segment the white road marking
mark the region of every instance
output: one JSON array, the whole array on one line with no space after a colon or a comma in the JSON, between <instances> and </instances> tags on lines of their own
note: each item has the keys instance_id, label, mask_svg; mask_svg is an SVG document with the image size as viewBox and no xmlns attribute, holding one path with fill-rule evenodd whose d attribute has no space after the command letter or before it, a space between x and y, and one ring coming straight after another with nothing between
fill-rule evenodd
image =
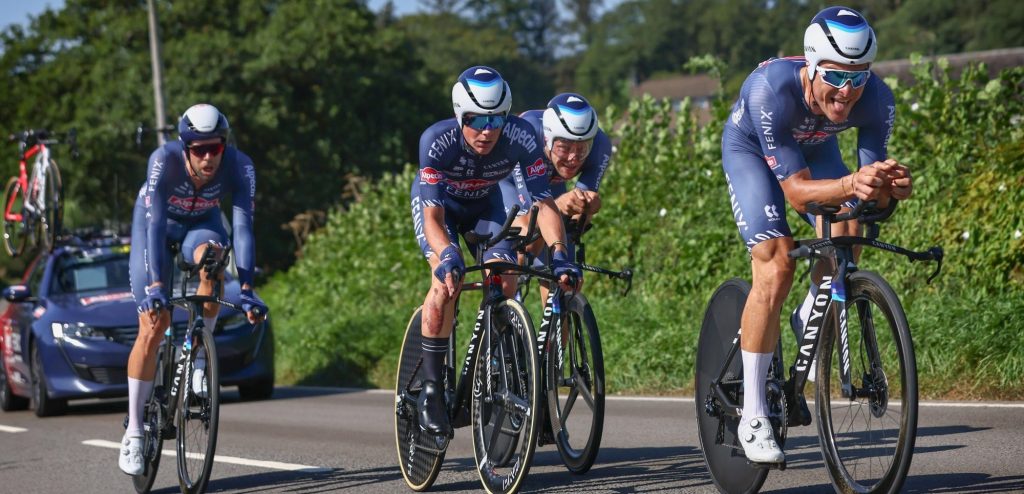
<instances>
[{"instance_id":1,"label":"white road marking","mask_svg":"<svg viewBox=\"0 0 1024 494\"><path fill-rule=\"evenodd\" d=\"M15 433L24 432L28 430L24 428L11 426L0 425L0 431L5 432L11 433Z\"/></svg>"},{"instance_id":2,"label":"white road marking","mask_svg":"<svg viewBox=\"0 0 1024 494\"><path fill-rule=\"evenodd\" d=\"M248 466L278 470L317 473L333 471L329 468L262 460L257 460L221 455L216 455L214 459L215 462ZM86 445L116 449L120 449L120 443L111 441L94 439L81 442ZM165 449L161 452L167 456L176 456L176 451L169 449ZM194 453L189 453L188 458L201 459L202 455Z\"/></svg>"},{"instance_id":3,"label":"white road marking","mask_svg":"<svg viewBox=\"0 0 1024 494\"><path fill-rule=\"evenodd\" d=\"M967 402L945 401L920 401L918 406L922 407L945 408L1020 408L1024 409L1024 403L990 402ZM653 396L634 396L606 395L606 401L634 401L694 403L695 397L675 397ZM384 389L372 389L365 391L371 394L394 394L394 390ZM812 405L815 401L812 399L807 402ZM895 404L899 404L899 401L893 401L889 402ZM337 388L339 389L352 390L349 388Z\"/></svg>"}]
</instances>

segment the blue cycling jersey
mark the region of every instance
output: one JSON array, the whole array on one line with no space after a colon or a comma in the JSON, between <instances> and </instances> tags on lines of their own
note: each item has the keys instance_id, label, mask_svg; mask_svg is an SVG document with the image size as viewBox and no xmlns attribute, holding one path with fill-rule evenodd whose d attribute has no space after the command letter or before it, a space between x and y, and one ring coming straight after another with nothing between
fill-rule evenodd
<instances>
[{"instance_id":1,"label":"blue cycling jersey","mask_svg":"<svg viewBox=\"0 0 1024 494\"><path fill-rule=\"evenodd\" d=\"M895 106L892 92L879 77L871 75L845 123L834 123L823 115L815 115L805 101L800 71L807 64L802 56L765 61L747 77L723 131L722 140L723 164L736 225L749 250L763 240L792 236L785 214L786 201L780 183L805 168L809 169L810 179L836 179L851 173L842 160L836 134L852 127L858 128L858 155L859 167L887 159L887 145L895 120ZM813 224L813 216L807 215L804 219Z\"/></svg>"},{"instance_id":2,"label":"blue cycling jersey","mask_svg":"<svg viewBox=\"0 0 1024 494\"><path fill-rule=\"evenodd\" d=\"M144 231L139 232L145 236L142 247L145 251L143 258L150 283L165 281L166 273L161 273L167 246L169 224L184 225L184 231L200 227L216 230L220 223L221 199L228 195L232 195L234 256L240 283L251 285L254 260L253 220L255 188L255 170L251 158L233 147L226 147L219 167L212 180L197 190L188 172L182 143L176 140L167 143L154 151L150 157L147 170L147 180L140 191L136 207L144 209L144 215L138 214L133 222L143 219L146 223Z\"/></svg>"},{"instance_id":3,"label":"blue cycling jersey","mask_svg":"<svg viewBox=\"0 0 1024 494\"><path fill-rule=\"evenodd\" d=\"M610 140L603 130L598 130L597 134L593 140L589 154L582 165L577 176L576 187L584 190L597 192L607 168L611 162L612 148ZM552 196L557 197L566 192L565 181L555 170L553 165L549 159L545 156L546 175L527 175L526 179L529 186L532 181L547 181L550 187ZM543 120L544 110L529 110L519 116L531 124L539 141L544 143Z\"/></svg>"},{"instance_id":4,"label":"blue cycling jersey","mask_svg":"<svg viewBox=\"0 0 1024 494\"><path fill-rule=\"evenodd\" d=\"M451 244L458 245L457 235L473 230L480 233L498 233L506 216L502 195L498 190L499 181L511 176L517 194L528 210L533 201L551 197L547 187L539 183L527 184L523 177L530 174L546 173L541 146L529 124L517 116L509 116L498 141L487 155L479 155L466 145L461 128L456 119L448 119L435 123L422 134L419 147L420 167L419 173L411 188L411 209L416 237L424 256L428 258L434 254L425 236L422 207L445 207L445 225ZM513 262L515 258L509 241L498 244L484 254L487 258L494 257Z\"/></svg>"},{"instance_id":5,"label":"blue cycling jersey","mask_svg":"<svg viewBox=\"0 0 1024 494\"><path fill-rule=\"evenodd\" d=\"M832 136L851 127L858 128L858 158L861 166L885 159L887 143L895 121L895 107L893 94L886 84L877 76L870 77L859 101L857 101L846 122L834 123L823 115L815 115L805 101L800 71L806 63L803 57L790 57L765 61L749 75L742 87L739 98L733 106L730 117L725 124L723 139L752 152L759 153L777 178L781 181L807 166L803 149L825 143Z\"/></svg>"}]
</instances>

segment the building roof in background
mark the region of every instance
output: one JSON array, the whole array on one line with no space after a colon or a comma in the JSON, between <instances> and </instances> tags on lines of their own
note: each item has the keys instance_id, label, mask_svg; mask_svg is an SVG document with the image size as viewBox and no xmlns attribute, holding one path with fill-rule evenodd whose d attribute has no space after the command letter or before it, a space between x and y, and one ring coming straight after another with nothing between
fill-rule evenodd
<instances>
[{"instance_id":1,"label":"building roof in background","mask_svg":"<svg viewBox=\"0 0 1024 494\"><path fill-rule=\"evenodd\" d=\"M984 62L987 66L990 75L995 75L1004 69L1020 66L1024 66L1024 47L1000 49L923 57L924 60L933 62L940 58L946 58L949 62L951 77L957 78L968 63ZM895 76L902 81L911 82L910 68L911 64L909 59L883 61L872 64L871 70L882 77Z\"/></svg>"},{"instance_id":2,"label":"building roof in background","mask_svg":"<svg viewBox=\"0 0 1024 494\"><path fill-rule=\"evenodd\" d=\"M706 97L713 95L718 88L717 80L705 74L697 75L677 75L648 80L631 87L631 97L639 97L646 94L658 99L665 98L672 100L681 100L687 97L692 99Z\"/></svg>"}]
</instances>

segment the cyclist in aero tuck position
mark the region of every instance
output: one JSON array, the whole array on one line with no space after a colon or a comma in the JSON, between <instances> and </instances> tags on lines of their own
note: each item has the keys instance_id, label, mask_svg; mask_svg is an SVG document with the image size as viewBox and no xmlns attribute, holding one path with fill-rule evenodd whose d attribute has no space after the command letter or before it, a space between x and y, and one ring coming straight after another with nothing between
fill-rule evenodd
<instances>
[{"instance_id":1,"label":"cyclist in aero tuck position","mask_svg":"<svg viewBox=\"0 0 1024 494\"><path fill-rule=\"evenodd\" d=\"M551 99L545 109L524 111L519 117L531 124L538 139L543 141L544 167L527 167L525 179L527 188L548 187L560 214L564 220L577 219L584 214L588 222L602 208L598 190L612 156L611 141L599 126L597 113L585 98L576 93L562 93ZM521 210L527 211L516 192L518 176L512 175L501 181L501 188L508 208L513 204L520 204ZM549 249L543 245L531 246L531 252L537 256L537 263L542 264L549 256ZM575 259L573 240L569 238L567 247L569 259ZM541 303L547 299L546 283L541 281ZM521 216L515 224L525 229L527 225L526 216ZM567 181L579 177L571 190L567 190Z\"/></svg>"},{"instance_id":2,"label":"cyclist in aero tuck position","mask_svg":"<svg viewBox=\"0 0 1024 494\"><path fill-rule=\"evenodd\" d=\"M157 349L171 321L167 303L173 266L168 244L179 243L186 261L199 262L207 248L220 249L227 244L228 235L221 221L220 200L230 193L233 198L233 225L236 266L241 287L241 301L251 323L257 323L266 316L268 308L252 290L252 273L254 257L253 216L255 189L255 169L249 157L227 143L229 125L226 117L211 105L199 104L189 108L182 116L179 125L179 140L169 142L154 151L149 159L146 182L140 190L133 212L130 264L131 287L139 311L139 332L128 361L129 405L128 423L119 456L119 468L130 476L143 473L142 444L142 411L152 390ZM211 303L204 306L203 325L211 330L215 327L219 306ZM211 295L214 281L202 272L198 294ZM195 372L203 372L204 364L197 361ZM203 378L193 378L193 384L202 384Z\"/></svg>"},{"instance_id":3,"label":"cyclist in aero tuck position","mask_svg":"<svg viewBox=\"0 0 1024 494\"><path fill-rule=\"evenodd\" d=\"M522 174L522 167L544 167L541 149L530 124L515 116L510 116L511 90L496 70L478 65L464 71L453 86L452 95L455 118L438 121L421 135L419 150L420 171L411 188L411 206L416 238L432 272L432 283L423 303L422 330L423 386L418 405L420 428L434 435L451 435L451 428L445 408L443 388L439 382L453 324L454 309L465 268L464 257L459 247L458 235L471 231L484 234L499 232L506 217L499 181L513 173ZM554 272L568 286L581 278L580 269L569 260L564 244L565 238L563 224L546 187L527 190L524 180L520 180L520 193L539 202L538 225L545 241L555 244ZM510 241L504 241L487 250L480 262L496 261L517 262ZM514 278L503 282L506 292L514 291Z\"/></svg>"},{"instance_id":4,"label":"cyclist in aero tuck position","mask_svg":"<svg viewBox=\"0 0 1024 494\"><path fill-rule=\"evenodd\" d=\"M747 78L724 129L722 140L723 163L735 221L752 259L753 286L741 317L744 404L737 434L749 461L775 464L785 458L774 438L769 422L765 394L766 376L780 332L778 315L792 284L796 263L786 255L795 246L784 214L786 200L813 225L816 219L805 212L809 202L850 208L856 201L877 200L885 208L890 198L905 199L911 195L911 177L909 169L887 156L886 147L896 118L892 90L869 70L877 50L875 34L860 13L845 7L825 8L814 17L804 34L805 56L763 61ZM858 170L851 174L842 160L836 134L851 127L858 128ZM794 331L803 332L803 321L820 325L821 311L813 312L815 283L792 320ZM858 235L858 225L853 221L833 225L833 235ZM815 266L814 281L819 282L826 266Z\"/></svg>"}]
</instances>

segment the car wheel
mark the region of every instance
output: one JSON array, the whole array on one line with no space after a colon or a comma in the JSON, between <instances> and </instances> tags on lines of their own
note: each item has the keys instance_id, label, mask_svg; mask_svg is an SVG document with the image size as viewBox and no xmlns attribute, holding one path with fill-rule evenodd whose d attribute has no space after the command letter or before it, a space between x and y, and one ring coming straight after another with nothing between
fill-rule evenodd
<instances>
[{"instance_id":1,"label":"car wheel","mask_svg":"<svg viewBox=\"0 0 1024 494\"><path fill-rule=\"evenodd\" d=\"M42 366L42 360L39 351L38 344L32 346L31 372L32 388L31 406L37 417L44 417L64 414L68 400L50 398L48 395L48 390L45 377Z\"/></svg>"},{"instance_id":2,"label":"car wheel","mask_svg":"<svg viewBox=\"0 0 1024 494\"><path fill-rule=\"evenodd\" d=\"M262 379L248 384L239 385L239 394L242 401L253 401L269 399L273 395L274 389L274 378Z\"/></svg>"},{"instance_id":3,"label":"car wheel","mask_svg":"<svg viewBox=\"0 0 1024 494\"><path fill-rule=\"evenodd\" d=\"M23 410L28 407L28 400L22 397L15 395L10 385L6 367L0 362L0 408L4 411L10 411Z\"/></svg>"}]
</instances>

